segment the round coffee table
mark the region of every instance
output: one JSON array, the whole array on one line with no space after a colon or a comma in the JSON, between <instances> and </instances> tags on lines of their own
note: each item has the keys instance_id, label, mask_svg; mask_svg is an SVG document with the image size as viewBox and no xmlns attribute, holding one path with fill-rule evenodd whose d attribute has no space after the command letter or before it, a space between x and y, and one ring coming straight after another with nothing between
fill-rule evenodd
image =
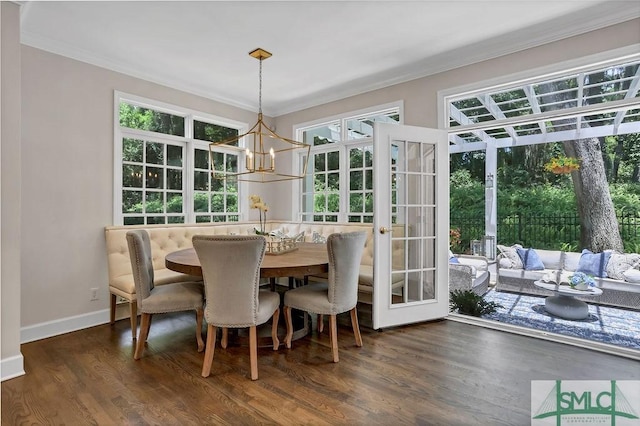
<instances>
[{"instance_id":1,"label":"round coffee table","mask_svg":"<svg viewBox=\"0 0 640 426\"><path fill-rule=\"evenodd\" d=\"M580 320L588 318L589 314L588 308L588 304L583 301L577 299L573 296L597 296L602 294L602 290L596 287L591 287L587 290L581 290L573 289L565 285L558 286L554 283L549 283L542 281L534 281L535 286L552 291L557 294L545 298L545 310L550 314L564 319L575 320Z\"/></svg>"}]
</instances>

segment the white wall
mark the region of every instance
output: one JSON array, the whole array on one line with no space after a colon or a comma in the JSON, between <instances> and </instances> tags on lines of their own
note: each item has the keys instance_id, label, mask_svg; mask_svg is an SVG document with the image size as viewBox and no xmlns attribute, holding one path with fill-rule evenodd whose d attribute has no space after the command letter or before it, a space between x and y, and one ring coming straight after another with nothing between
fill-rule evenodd
<instances>
[{"instance_id":1,"label":"white wall","mask_svg":"<svg viewBox=\"0 0 640 426\"><path fill-rule=\"evenodd\" d=\"M1 53L0 86L1 99L0 112L0 142L1 220L0 266L1 298L1 359L0 366L2 379L24 374L22 357L20 347L21 252L21 241L20 228L21 220L20 199L21 195L20 174L21 165L20 144L21 99L20 88L20 77L19 6L9 2L0 2Z\"/></svg>"},{"instance_id":2,"label":"white wall","mask_svg":"<svg viewBox=\"0 0 640 426\"><path fill-rule=\"evenodd\" d=\"M21 189L17 194L5 193L4 142L3 146L2 229L17 223L5 223L5 204L22 195L22 220L14 215L21 233L21 312L22 340L26 340L70 330L74 324L81 327L107 321L108 296L106 255L104 244L103 227L112 223L113 121L113 91L118 90L254 124L256 112L242 110L22 45L21 77L22 81L22 151L9 159L21 178ZM474 65L450 71L276 118L278 134L291 137L293 124L404 99L406 124L437 127L437 91L447 88L539 67L640 42L639 19L601 30ZM291 183L285 182L268 187L251 188L250 192L259 192L272 207L269 218L290 220ZM100 301L89 302L91 287L100 287ZM5 254L3 245L3 291L5 286ZM2 299L3 320L7 301Z\"/></svg>"}]
</instances>

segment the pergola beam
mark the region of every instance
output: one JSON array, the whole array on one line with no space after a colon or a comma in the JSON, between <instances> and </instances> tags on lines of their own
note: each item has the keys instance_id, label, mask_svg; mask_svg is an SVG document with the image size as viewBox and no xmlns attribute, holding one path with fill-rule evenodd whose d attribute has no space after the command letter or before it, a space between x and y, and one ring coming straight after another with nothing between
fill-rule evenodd
<instances>
[{"instance_id":1,"label":"pergola beam","mask_svg":"<svg viewBox=\"0 0 640 426\"><path fill-rule=\"evenodd\" d=\"M505 115L489 94L483 94L477 97L477 98L493 116L499 119L505 119L506 117ZM505 131L514 139L518 138L517 134L512 126L504 126Z\"/></svg>"},{"instance_id":2,"label":"pergola beam","mask_svg":"<svg viewBox=\"0 0 640 426\"><path fill-rule=\"evenodd\" d=\"M635 75L631 82L624 99L630 99L635 98L637 94L640 87L640 66L638 68ZM618 128L622 122L624 116L628 110L622 110L618 111L614 120L614 129Z\"/></svg>"},{"instance_id":3,"label":"pergola beam","mask_svg":"<svg viewBox=\"0 0 640 426\"><path fill-rule=\"evenodd\" d=\"M617 111L620 109L629 109L634 107L638 107L639 100L635 98L624 99L582 107L574 107L561 110L548 111L530 115L513 117L492 121L491 128L502 128L509 126L532 124L540 122L575 117L582 115ZM474 133L487 127L488 123L485 122L481 123L476 123L449 128L448 131L455 134Z\"/></svg>"},{"instance_id":4,"label":"pergola beam","mask_svg":"<svg viewBox=\"0 0 640 426\"><path fill-rule=\"evenodd\" d=\"M452 104L449 105L450 111L450 117L457 121L462 126L475 124L472 120L468 118L465 114ZM491 138L493 138L484 131L477 131L468 133L474 133L478 138L482 140L486 140Z\"/></svg>"},{"instance_id":5,"label":"pergola beam","mask_svg":"<svg viewBox=\"0 0 640 426\"><path fill-rule=\"evenodd\" d=\"M541 109L537 97L534 92L532 85L527 85L522 87L534 114L541 114ZM545 134L547 131L546 126L544 121L540 121L535 123L539 127L542 134Z\"/></svg>"}]
</instances>

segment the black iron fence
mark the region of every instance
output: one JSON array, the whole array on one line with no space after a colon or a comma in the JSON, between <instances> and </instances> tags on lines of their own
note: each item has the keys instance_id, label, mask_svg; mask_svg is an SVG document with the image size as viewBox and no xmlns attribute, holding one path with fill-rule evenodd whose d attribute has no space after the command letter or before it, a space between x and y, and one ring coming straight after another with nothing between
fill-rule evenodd
<instances>
[{"instance_id":1,"label":"black iron fence","mask_svg":"<svg viewBox=\"0 0 640 426\"><path fill-rule=\"evenodd\" d=\"M542 249L559 249L575 251L579 251L580 241L580 221L578 215L512 215L505 217L499 217L497 227L497 238L498 244L510 245L516 243L521 244L526 247L534 247ZM468 252L471 240L480 239L484 234L484 216L461 216L450 214L450 228L460 231L460 243L451 248L458 252ZM636 252L640 245L640 216L635 214L622 214L617 216L621 236L627 252Z\"/></svg>"}]
</instances>

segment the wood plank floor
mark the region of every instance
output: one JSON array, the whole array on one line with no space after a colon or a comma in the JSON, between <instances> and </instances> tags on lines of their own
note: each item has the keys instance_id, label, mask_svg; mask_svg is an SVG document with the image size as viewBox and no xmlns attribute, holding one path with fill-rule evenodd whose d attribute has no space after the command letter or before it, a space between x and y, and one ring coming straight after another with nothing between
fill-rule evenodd
<instances>
[{"instance_id":1,"label":"wood plank floor","mask_svg":"<svg viewBox=\"0 0 640 426\"><path fill-rule=\"evenodd\" d=\"M193 332L194 314L168 314L154 317L147 349L141 361L134 361L128 320L118 321L114 327L105 325L22 345L27 375L3 382L1 386L2 425L42 424L73 425L188 425L211 424L323 424L520 425L530 425L530 380L577 379L640 379L640 364L636 361L569 346L450 321L443 321L395 328L379 332L362 327L364 347L356 348L350 328L341 325L339 332L340 363L332 364L327 331L321 335L314 333L293 343L291 351L281 346L279 351L261 348L258 354L260 380L253 382L249 379L249 356L247 347L216 348L211 377L204 379L200 375L204 354L196 352Z\"/></svg>"}]
</instances>

